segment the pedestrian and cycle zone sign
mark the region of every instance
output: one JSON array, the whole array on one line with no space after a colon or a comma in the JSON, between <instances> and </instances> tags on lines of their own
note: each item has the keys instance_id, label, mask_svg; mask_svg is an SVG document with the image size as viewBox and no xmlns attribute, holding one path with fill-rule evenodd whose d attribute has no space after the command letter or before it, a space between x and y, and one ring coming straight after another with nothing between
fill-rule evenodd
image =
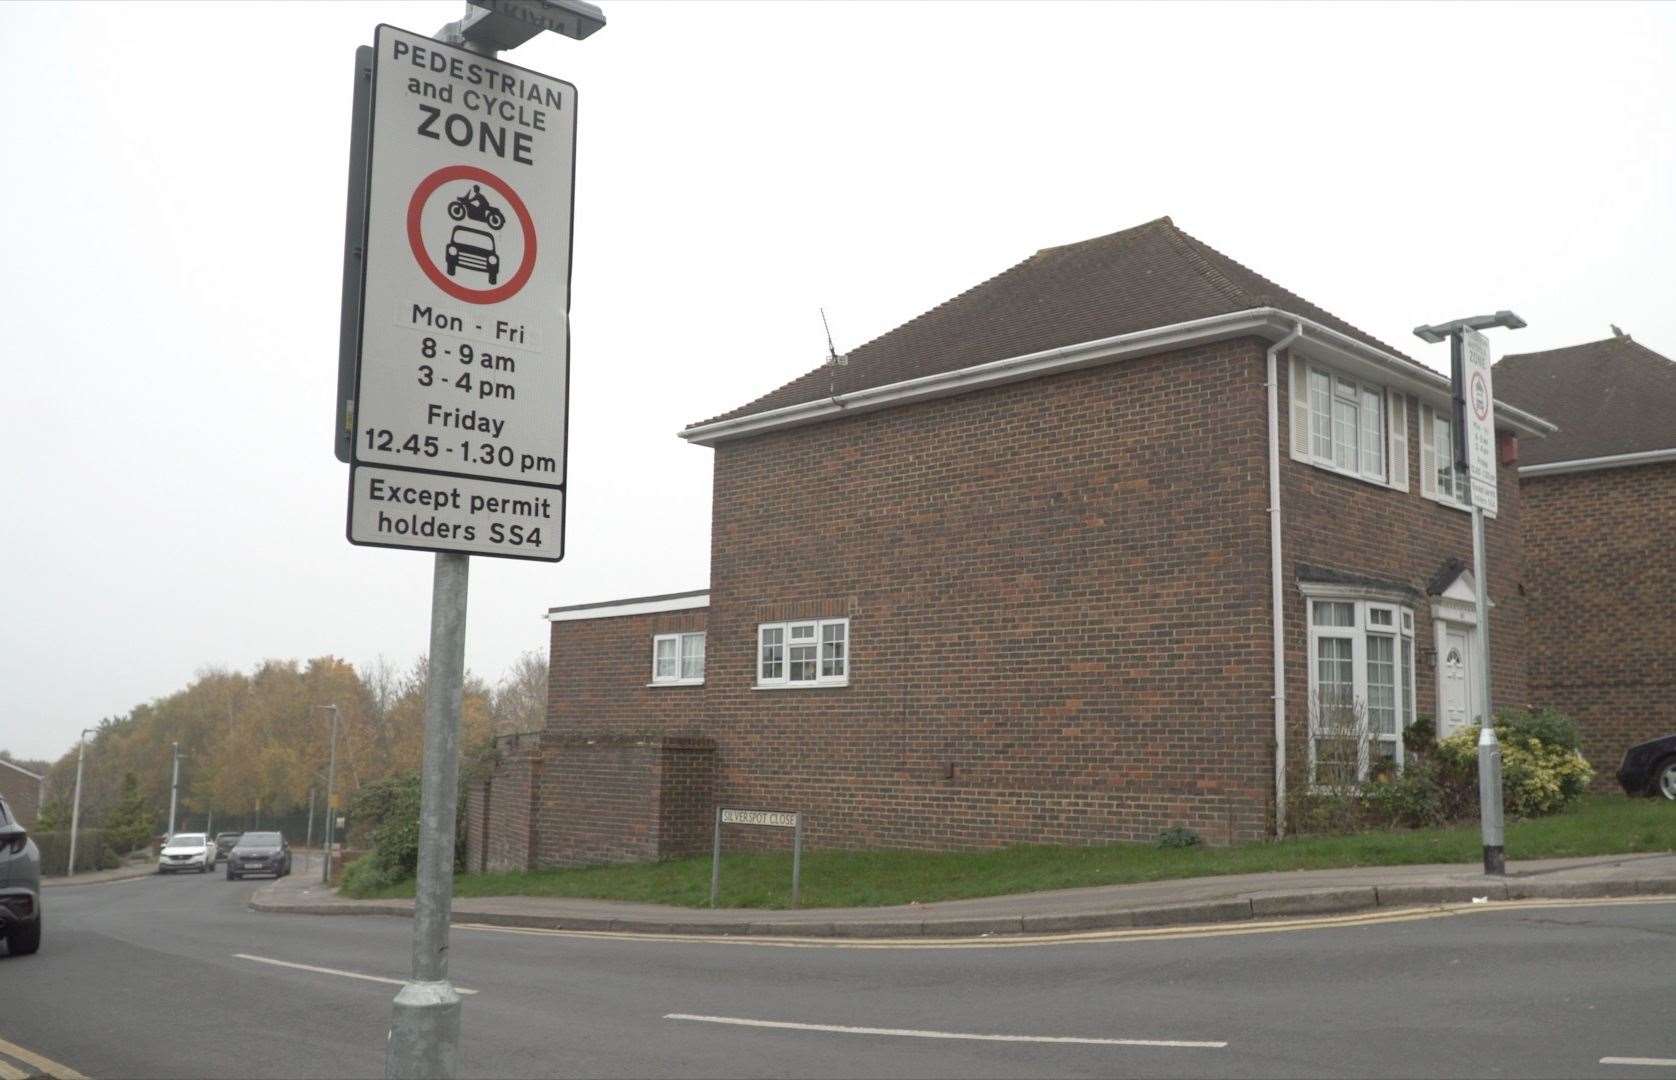
<instances>
[{"instance_id":1,"label":"pedestrian and cycle zone sign","mask_svg":"<svg viewBox=\"0 0 1676 1080\"><path fill-rule=\"evenodd\" d=\"M574 85L388 26L378 26L375 39L366 234L348 528L351 543L549 560L562 558L568 386L568 317L577 96Z\"/></svg>"}]
</instances>

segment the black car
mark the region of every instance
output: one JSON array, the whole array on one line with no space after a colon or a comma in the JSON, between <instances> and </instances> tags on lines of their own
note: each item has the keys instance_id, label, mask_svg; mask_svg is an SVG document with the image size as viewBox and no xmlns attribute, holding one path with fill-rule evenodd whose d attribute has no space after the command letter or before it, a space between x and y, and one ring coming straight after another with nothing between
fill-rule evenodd
<instances>
[{"instance_id":1,"label":"black car","mask_svg":"<svg viewBox=\"0 0 1676 1080\"><path fill-rule=\"evenodd\" d=\"M280 832L245 832L228 853L226 873L228 880L236 880L251 874L270 874L277 878L288 875L291 870L291 850Z\"/></svg>"},{"instance_id":2,"label":"black car","mask_svg":"<svg viewBox=\"0 0 1676 1080\"><path fill-rule=\"evenodd\" d=\"M1676 733L1631 747L1626 753L1616 776L1626 793L1632 796L1660 796L1667 800L1676 801Z\"/></svg>"},{"instance_id":3,"label":"black car","mask_svg":"<svg viewBox=\"0 0 1676 1080\"><path fill-rule=\"evenodd\" d=\"M216 854L216 861L222 861L226 859L232 848L236 845L242 834L235 831L218 833L215 838Z\"/></svg>"}]
</instances>

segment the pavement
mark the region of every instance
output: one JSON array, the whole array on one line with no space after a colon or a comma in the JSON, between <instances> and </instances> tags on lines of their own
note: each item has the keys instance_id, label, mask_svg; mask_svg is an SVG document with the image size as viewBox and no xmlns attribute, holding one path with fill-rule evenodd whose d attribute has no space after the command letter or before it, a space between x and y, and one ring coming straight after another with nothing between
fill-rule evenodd
<instances>
[{"instance_id":1,"label":"pavement","mask_svg":"<svg viewBox=\"0 0 1676 1080\"><path fill-rule=\"evenodd\" d=\"M148 860L144 862L130 863L117 868L99 871L82 872L71 877L61 876L42 876L41 883L42 888L102 884L156 874L156 860Z\"/></svg>"},{"instance_id":2,"label":"pavement","mask_svg":"<svg viewBox=\"0 0 1676 1080\"><path fill-rule=\"evenodd\" d=\"M1506 877L1485 876L1480 866L1458 864L1355 868L1220 876L885 907L783 910L694 908L626 902L540 897L455 898L451 912L454 923L543 929L689 935L749 935L792 938L941 939L1076 933L1118 929L1213 924L1377 910L1545 898L1583 899L1676 894L1676 853L1656 853L1509 862ZM318 915L412 915L413 900L354 900L342 898L311 875L293 875L256 890L249 907L260 912Z\"/></svg>"}]
</instances>

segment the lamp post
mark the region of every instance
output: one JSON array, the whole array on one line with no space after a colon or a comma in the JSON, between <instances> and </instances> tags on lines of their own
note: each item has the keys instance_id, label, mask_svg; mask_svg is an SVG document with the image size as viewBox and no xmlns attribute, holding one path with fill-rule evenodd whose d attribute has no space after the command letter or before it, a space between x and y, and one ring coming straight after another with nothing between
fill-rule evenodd
<instances>
[{"instance_id":1,"label":"lamp post","mask_svg":"<svg viewBox=\"0 0 1676 1080\"><path fill-rule=\"evenodd\" d=\"M83 729L79 740L76 777L73 800L71 832L69 847L69 859L65 876L72 876L75 871L75 861L79 823L79 810L86 742L86 736L97 729Z\"/></svg>"},{"instance_id":2,"label":"lamp post","mask_svg":"<svg viewBox=\"0 0 1676 1080\"><path fill-rule=\"evenodd\" d=\"M1502 801L1501 753L1493 725L1489 631L1489 606L1483 499L1472 498L1471 520L1478 628L1480 697L1483 704L1478 742L1479 788L1484 871L1488 875L1505 875L1504 827ZM1451 357L1453 449L1456 468L1476 487L1488 486L1490 499L1494 500L1495 478L1493 407L1488 381L1488 349L1485 343L1479 371L1473 374L1475 398L1481 385L1483 400L1472 403L1479 425L1489 424L1489 455L1479 453L1480 466L1488 459L1488 477L1472 475L1468 435L1467 334L1472 334L1476 344L1484 344L1480 330L1496 327L1518 329L1528 325L1519 316L1505 309L1494 313L1464 318L1440 324L1416 327L1414 333L1429 343L1450 342Z\"/></svg>"},{"instance_id":3,"label":"lamp post","mask_svg":"<svg viewBox=\"0 0 1676 1080\"><path fill-rule=\"evenodd\" d=\"M335 779L335 753L338 725L339 709L336 704L314 706L331 712L331 726L329 762L327 774L324 836L324 853L322 875L322 884L329 884L334 817L333 795ZM312 795L311 797L311 818L312 816Z\"/></svg>"},{"instance_id":4,"label":"lamp post","mask_svg":"<svg viewBox=\"0 0 1676 1080\"><path fill-rule=\"evenodd\" d=\"M180 754L178 742L173 742L173 765L171 789L171 797L167 838L171 839L175 831L176 813L178 797Z\"/></svg>"}]
</instances>

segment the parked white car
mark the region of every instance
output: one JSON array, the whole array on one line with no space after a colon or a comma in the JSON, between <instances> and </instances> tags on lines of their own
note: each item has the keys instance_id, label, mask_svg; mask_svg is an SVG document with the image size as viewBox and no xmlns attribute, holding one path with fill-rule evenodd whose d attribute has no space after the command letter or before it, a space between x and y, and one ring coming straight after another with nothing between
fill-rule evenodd
<instances>
[{"instance_id":1,"label":"parked white car","mask_svg":"<svg viewBox=\"0 0 1676 1080\"><path fill-rule=\"evenodd\" d=\"M204 833L181 833L170 837L162 846L157 870L158 874L182 870L190 870L202 873L208 872L215 864L215 845L213 839Z\"/></svg>"}]
</instances>

